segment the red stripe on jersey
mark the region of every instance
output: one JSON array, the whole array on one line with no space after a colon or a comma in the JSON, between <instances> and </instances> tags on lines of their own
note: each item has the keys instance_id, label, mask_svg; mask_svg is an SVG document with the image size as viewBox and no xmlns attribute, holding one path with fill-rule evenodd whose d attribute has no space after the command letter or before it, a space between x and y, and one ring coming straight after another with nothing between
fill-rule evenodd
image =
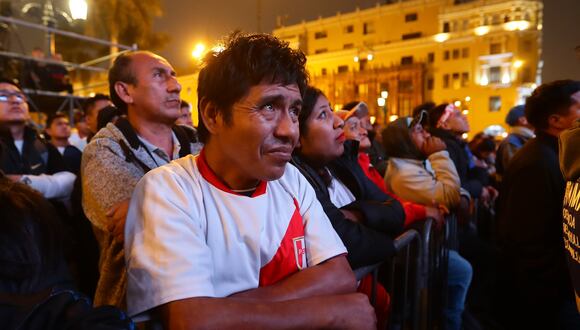
<instances>
[{"instance_id":1,"label":"red stripe on jersey","mask_svg":"<svg viewBox=\"0 0 580 330\"><path fill-rule=\"evenodd\" d=\"M290 221L286 232L280 243L278 250L270 262L261 268L260 272L259 287L274 284L281 280L298 271L307 267L307 258L304 233L304 226L297 201L294 198L295 210Z\"/></svg>"},{"instance_id":2,"label":"red stripe on jersey","mask_svg":"<svg viewBox=\"0 0 580 330\"><path fill-rule=\"evenodd\" d=\"M222 191L232 194L238 195L242 195L230 189L215 173L209 166L205 157L205 153L203 147L200 153L196 160L197 165L202 177L212 185ZM260 181L256 189L250 197L255 197L260 196L266 193L267 181Z\"/></svg>"}]
</instances>

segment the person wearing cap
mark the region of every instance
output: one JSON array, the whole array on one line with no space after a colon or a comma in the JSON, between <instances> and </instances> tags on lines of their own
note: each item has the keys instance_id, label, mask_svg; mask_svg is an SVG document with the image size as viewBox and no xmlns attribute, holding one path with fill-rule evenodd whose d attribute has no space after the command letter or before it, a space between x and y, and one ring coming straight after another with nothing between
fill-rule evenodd
<instances>
[{"instance_id":1,"label":"person wearing cap","mask_svg":"<svg viewBox=\"0 0 580 330\"><path fill-rule=\"evenodd\" d=\"M499 310L507 311L502 318L507 328L536 329L580 329L580 315L576 311L573 292L566 259L567 250L563 239L562 204L565 196L566 182L560 170L558 140L561 133L573 126L580 117L580 81L568 80L560 80L541 85L527 98L525 109L526 118L535 129L536 137L531 139L516 153L504 174L501 187L497 225L499 254L498 291ZM577 155L578 149L572 151Z\"/></svg>"},{"instance_id":2,"label":"person wearing cap","mask_svg":"<svg viewBox=\"0 0 580 330\"><path fill-rule=\"evenodd\" d=\"M370 162L369 156L367 152L370 147L371 143L368 137L368 132L363 126L359 112L353 110L349 111L339 110L334 113L344 121L344 133L347 140L354 140L359 142L358 162L365 175L378 187L385 193L398 200L403 206L405 213L406 223L411 223L416 221L423 220L427 217L433 218L440 222L443 222L443 214L437 206L430 203L426 206L402 200L387 189L383 177Z\"/></svg>"},{"instance_id":3,"label":"person wearing cap","mask_svg":"<svg viewBox=\"0 0 580 330\"><path fill-rule=\"evenodd\" d=\"M424 129L424 125L427 121L427 111L420 111L415 118L407 117L401 117L389 124L383 131L383 144L389 151L389 158L385 182L388 188L400 197L406 200L425 205L430 205L434 202L444 206L449 209L456 208L460 200L460 180L454 165L445 148L445 144L441 139L432 136ZM453 250L449 250L448 273L448 305L445 310L445 329L461 329L462 319L467 292L471 282L473 271L470 263Z\"/></svg>"},{"instance_id":4,"label":"person wearing cap","mask_svg":"<svg viewBox=\"0 0 580 330\"><path fill-rule=\"evenodd\" d=\"M429 130L430 134L441 139L444 143L461 181L461 187L465 189L469 194L471 198L488 201L496 196L497 192L489 184L489 175L486 169L476 166L471 152L468 147L467 143L462 137L463 134L469 132L470 128L466 116L456 107L452 104L444 103L433 108L428 112L429 116Z\"/></svg>"},{"instance_id":5,"label":"person wearing cap","mask_svg":"<svg viewBox=\"0 0 580 330\"><path fill-rule=\"evenodd\" d=\"M383 177L386 170L386 161L388 156L385 152L385 148L381 145L381 141L377 139L377 132L371 123L367 104L365 102L353 101L344 105L342 110L351 111L357 114L357 116L360 120L361 126L367 131L367 135L370 142L370 146L367 151L371 164Z\"/></svg>"},{"instance_id":6,"label":"person wearing cap","mask_svg":"<svg viewBox=\"0 0 580 330\"><path fill-rule=\"evenodd\" d=\"M528 122L524 114L525 105L517 105L509 111L505 119L506 124L509 125L511 131L509 135L502 141L497 150L496 163L496 170L500 179L507 168L509 163L517 151L530 139L534 137L533 127Z\"/></svg>"}]
</instances>

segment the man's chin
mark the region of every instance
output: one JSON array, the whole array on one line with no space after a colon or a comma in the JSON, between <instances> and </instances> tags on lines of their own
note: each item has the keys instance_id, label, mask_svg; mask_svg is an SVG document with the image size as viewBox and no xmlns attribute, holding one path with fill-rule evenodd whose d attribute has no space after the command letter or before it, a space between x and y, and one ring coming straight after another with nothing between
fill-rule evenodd
<instances>
[{"instance_id":1,"label":"man's chin","mask_svg":"<svg viewBox=\"0 0 580 330\"><path fill-rule=\"evenodd\" d=\"M287 162L285 162L283 166L277 165L273 165L269 170L262 180L265 181L272 181L280 179L284 174L285 172Z\"/></svg>"},{"instance_id":2,"label":"man's chin","mask_svg":"<svg viewBox=\"0 0 580 330\"><path fill-rule=\"evenodd\" d=\"M0 123L10 125L25 125L28 121L28 119L16 118L13 118L2 121L0 121Z\"/></svg>"}]
</instances>

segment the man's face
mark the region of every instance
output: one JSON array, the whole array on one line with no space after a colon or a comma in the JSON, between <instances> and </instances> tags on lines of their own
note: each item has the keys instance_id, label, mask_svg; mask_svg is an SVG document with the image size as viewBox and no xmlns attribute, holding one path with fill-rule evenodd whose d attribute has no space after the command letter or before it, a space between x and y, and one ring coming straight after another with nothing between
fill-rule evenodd
<instances>
[{"instance_id":1,"label":"man's face","mask_svg":"<svg viewBox=\"0 0 580 330\"><path fill-rule=\"evenodd\" d=\"M459 109L455 108L448 118L445 122L445 129L449 130L455 133L461 134L469 132L470 129L468 121L466 117Z\"/></svg>"},{"instance_id":2,"label":"man's face","mask_svg":"<svg viewBox=\"0 0 580 330\"><path fill-rule=\"evenodd\" d=\"M292 152L297 143L299 135L298 118L302 102L300 91L296 84L286 85L266 83L261 83L250 88L246 95L233 104L231 110L231 121L227 124L222 119L212 135L208 145L215 145L231 164L230 168L233 176L237 177L239 181L250 182L258 180L270 181L278 179L283 175L286 164L290 161Z\"/></svg>"},{"instance_id":3,"label":"man's face","mask_svg":"<svg viewBox=\"0 0 580 330\"><path fill-rule=\"evenodd\" d=\"M184 125L192 127L194 126L193 123L191 116L191 113L189 107L181 107L181 113L179 117L176 121L175 123L180 125Z\"/></svg>"},{"instance_id":4,"label":"man's face","mask_svg":"<svg viewBox=\"0 0 580 330\"><path fill-rule=\"evenodd\" d=\"M9 123L25 123L29 118L29 111L25 96L20 89L13 85L5 83L0 83L0 122Z\"/></svg>"},{"instance_id":5,"label":"man's face","mask_svg":"<svg viewBox=\"0 0 580 330\"><path fill-rule=\"evenodd\" d=\"M85 118L84 118L81 120L76 122L75 125L76 130L81 133L84 135L88 135L91 131L88 126Z\"/></svg>"},{"instance_id":6,"label":"man's face","mask_svg":"<svg viewBox=\"0 0 580 330\"><path fill-rule=\"evenodd\" d=\"M127 103L135 109L135 115L151 122L165 123L169 125L173 124L180 114L180 107L181 103L180 98L181 85L177 81L175 72L170 64L164 59L155 55L144 53L139 53L132 56L131 68L136 80L136 84L127 84L127 88L129 96Z\"/></svg>"},{"instance_id":7,"label":"man's face","mask_svg":"<svg viewBox=\"0 0 580 330\"><path fill-rule=\"evenodd\" d=\"M108 100L99 100L94 103L94 104L91 111L86 115L86 122L88 127L93 134L97 134L98 120L98 113L104 108L113 104Z\"/></svg>"},{"instance_id":8,"label":"man's face","mask_svg":"<svg viewBox=\"0 0 580 330\"><path fill-rule=\"evenodd\" d=\"M329 102L325 96L320 95L310 115L307 120L307 130L300 138L300 150L301 154L311 161L324 165L333 160L341 156L344 151L344 142L346 138L345 134L343 130L344 122L332 112Z\"/></svg>"},{"instance_id":9,"label":"man's face","mask_svg":"<svg viewBox=\"0 0 580 330\"><path fill-rule=\"evenodd\" d=\"M411 139L417 148L418 150L422 151L426 141L430 136L430 135L423 127L420 123L419 123L412 127L410 133Z\"/></svg>"},{"instance_id":10,"label":"man's face","mask_svg":"<svg viewBox=\"0 0 580 330\"><path fill-rule=\"evenodd\" d=\"M68 119L63 117L64 118L57 118L53 120L50 126L46 130L49 135L53 138L58 139L67 139L69 138L71 134L71 130Z\"/></svg>"},{"instance_id":11,"label":"man's face","mask_svg":"<svg viewBox=\"0 0 580 330\"><path fill-rule=\"evenodd\" d=\"M564 130L568 129L573 126L573 125L580 117L580 91L574 95L578 95L578 100L571 105L568 109L568 112L564 115L559 114L553 115L558 117L559 130Z\"/></svg>"},{"instance_id":12,"label":"man's face","mask_svg":"<svg viewBox=\"0 0 580 330\"><path fill-rule=\"evenodd\" d=\"M368 137L368 131L362 126L363 124L359 118L354 116L347 119L344 124L344 131L346 139L354 140L359 141L359 148L363 151L371 147L371 143Z\"/></svg>"}]
</instances>

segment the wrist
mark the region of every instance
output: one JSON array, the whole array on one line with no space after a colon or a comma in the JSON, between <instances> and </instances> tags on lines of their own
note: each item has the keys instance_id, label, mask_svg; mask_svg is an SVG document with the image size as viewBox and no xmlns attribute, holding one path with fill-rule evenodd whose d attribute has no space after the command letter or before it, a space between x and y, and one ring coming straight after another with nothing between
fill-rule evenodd
<instances>
[{"instance_id":1,"label":"wrist","mask_svg":"<svg viewBox=\"0 0 580 330\"><path fill-rule=\"evenodd\" d=\"M24 175L23 175L19 178L18 182L25 184L28 186L31 186L32 181L31 180L28 176Z\"/></svg>"}]
</instances>

